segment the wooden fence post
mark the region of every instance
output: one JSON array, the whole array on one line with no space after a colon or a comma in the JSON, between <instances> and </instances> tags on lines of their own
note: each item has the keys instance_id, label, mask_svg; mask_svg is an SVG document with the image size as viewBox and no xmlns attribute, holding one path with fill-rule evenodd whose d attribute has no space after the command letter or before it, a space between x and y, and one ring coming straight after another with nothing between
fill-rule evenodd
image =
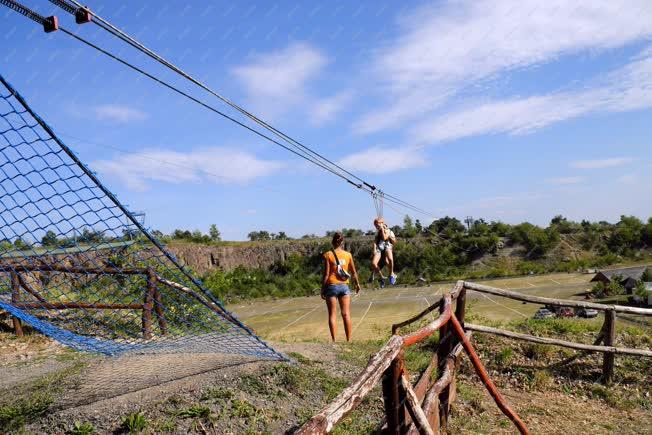
<instances>
[{"instance_id":1,"label":"wooden fence post","mask_svg":"<svg viewBox=\"0 0 652 435\"><path fill-rule=\"evenodd\" d=\"M142 331L144 339L152 339L152 315L153 303L156 289L155 288L155 284L150 278L149 274L147 274L146 281L147 283L145 291L144 302L142 312Z\"/></svg>"},{"instance_id":2,"label":"wooden fence post","mask_svg":"<svg viewBox=\"0 0 652 435\"><path fill-rule=\"evenodd\" d=\"M164 317L164 313L162 301L162 297L158 287L157 280L157 276L155 271L153 267L148 267L147 272L148 288L153 287L153 298L154 312L156 316L160 330L162 335L167 335L167 323Z\"/></svg>"},{"instance_id":3,"label":"wooden fence post","mask_svg":"<svg viewBox=\"0 0 652 435\"><path fill-rule=\"evenodd\" d=\"M388 430L388 434L397 435L401 434L405 426L405 394L400 387L401 377L403 373L403 353L402 349L386 370L383 376L382 383L385 412Z\"/></svg>"},{"instance_id":4,"label":"wooden fence post","mask_svg":"<svg viewBox=\"0 0 652 435\"><path fill-rule=\"evenodd\" d=\"M450 326L449 321L440 327L439 332L439 343L437 353L439 365L438 372L438 379L444 371L445 364L448 356L454 347L453 343L455 338L454 333ZM439 395L439 423L441 433L446 433L447 429L447 425L450 406L449 400L450 396L450 386L448 386L443 389ZM445 310L444 304L442 304L439 310L441 316Z\"/></svg>"},{"instance_id":5,"label":"wooden fence post","mask_svg":"<svg viewBox=\"0 0 652 435\"><path fill-rule=\"evenodd\" d=\"M615 311L612 309L605 311L604 336L604 346L614 346L616 335L616 329L615 325L616 321ZM612 381L614 368L615 354L610 352L606 352L603 357L603 383L609 385Z\"/></svg>"},{"instance_id":6,"label":"wooden fence post","mask_svg":"<svg viewBox=\"0 0 652 435\"><path fill-rule=\"evenodd\" d=\"M454 314L463 328L464 326L466 307L466 288L462 287L456 300L456 309ZM460 367L461 362L461 358L455 358L455 367L453 373L453 377L449 387L449 395L448 399L449 403L449 410L450 408L450 404L456 402L456 377ZM451 336L451 349L454 349L461 340L457 337L456 333Z\"/></svg>"},{"instance_id":7,"label":"wooden fence post","mask_svg":"<svg viewBox=\"0 0 652 435\"><path fill-rule=\"evenodd\" d=\"M20 302L20 281L16 272L10 271L11 280L12 302L16 303ZM14 329L15 334L19 337L23 337L24 333L22 327L21 320L14 316L12 318Z\"/></svg>"}]
</instances>

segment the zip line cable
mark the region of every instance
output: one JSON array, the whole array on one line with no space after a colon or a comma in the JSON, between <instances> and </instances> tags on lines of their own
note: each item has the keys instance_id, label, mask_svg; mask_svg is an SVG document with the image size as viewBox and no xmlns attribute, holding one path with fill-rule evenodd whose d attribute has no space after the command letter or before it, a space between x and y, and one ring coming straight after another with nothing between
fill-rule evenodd
<instances>
[{"instance_id":1,"label":"zip line cable","mask_svg":"<svg viewBox=\"0 0 652 435\"><path fill-rule=\"evenodd\" d=\"M250 119L273 133L278 137L300 148L314 156L364 184L372 190L376 190L376 186L368 183L364 180L321 154L285 133L277 129L218 92L213 90L203 83L144 45L140 42L112 24L110 22L93 12L92 15L95 19L91 21L96 25L127 43L150 57L200 87ZM72 15L76 15L77 11L87 8L75 0L50 0L50 2L58 6Z\"/></svg>"},{"instance_id":2,"label":"zip line cable","mask_svg":"<svg viewBox=\"0 0 652 435\"><path fill-rule=\"evenodd\" d=\"M388 201L411 210L434 218L435 215L393 196L379 190L359 177L347 171L299 142L293 143L291 138L286 139L282 136L279 136L295 148L294 149L219 110L199 99L183 91L89 41L60 26L56 25L55 30L59 30L86 45L102 53L118 62L139 73L234 123L262 138L267 140L339 177L353 186L370 194L376 193ZM50 18L46 18L13 0L0 0L0 4L4 5L45 27L52 24ZM223 97L207 89L232 107L251 118L255 118L257 123L271 131L277 136L283 134ZM56 5L69 12L74 8L63 0L50 0ZM357 183L337 170L333 166L361 182ZM152 52L151 56L159 56ZM129 44L137 44L137 41Z\"/></svg>"},{"instance_id":3,"label":"zip line cable","mask_svg":"<svg viewBox=\"0 0 652 435\"><path fill-rule=\"evenodd\" d=\"M278 137L300 148L326 163L334 167L365 185L373 191L377 190L376 186L371 184L304 144L272 126L229 99L213 90L152 50L147 47L140 42L112 24L107 20L92 11L93 23L110 33L192 82L255 122L273 133ZM50 2L58 6L67 12L75 16L79 10L89 10L76 0L50 0ZM397 203L414 211L434 218L435 215L390 195L382 191L381 195L394 199Z\"/></svg>"}]
</instances>

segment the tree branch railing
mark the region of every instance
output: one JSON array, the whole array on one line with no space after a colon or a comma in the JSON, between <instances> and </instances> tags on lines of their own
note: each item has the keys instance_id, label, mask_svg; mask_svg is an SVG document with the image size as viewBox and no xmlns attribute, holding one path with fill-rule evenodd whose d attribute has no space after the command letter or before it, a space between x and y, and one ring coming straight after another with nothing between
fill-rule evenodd
<instances>
[{"instance_id":1,"label":"tree branch railing","mask_svg":"<svg viewBox=\"0 0 652 435\"><path fill-rule=\"evenodd\" d=\"M382 379L385 418L380 427L382 433L395 434L438 434L446 431L450 404L455 400L456 373L460 362L460 353L464 350L475 370L499 409L511 420L521 434L530 433L524 423L505 401L487 373L471 343L472 331L497 335L520 340L575 349L586 353L600 352L605 354L603 366L603 379L608 383L613 375L613 359L616 354L643 357L652 357L652 350L626 348L614 346L616 313L652 316L652 309L557 299L528 295L463 281L458 281L451 292L408 320L392 325L392 337L370 360L368 364L352 383L329 404L297 430L297 434L319 434L328 433L359 404ZM540 337L484 326L464 323L467 291L474 291L542 305L594 309L605 312L605 322L594 344L585 344L550 338ZM438 332L440 337L438 348L430 363L414 386L409 383L409 376L403 358L403 350L424 340ZM417 330L406 335L396 335L399 329L417 322L439 308L439 317ZM435 382L431 382L431 375L436 369L440 376ZM456 305L454 313L452 307L453 301Z\"/></svg>"},{"instance_id":2,"label":"tree branch railing","mask_svg":"<svg viewBox=\"0 0 652 435\"><path fill-rule=\"evenodd\" d=\"M405 336L393 335L381 349L371 357L369 363L347 388L343 391L329 404L297 430L296 434L322 434L330 432L338 422L351 412L378 383L382 377L384 403L387 426L386 433L399 434L416 431L421 434L440 434L438 419L433 416L437 408L447 408L442 413L447 420L448 410L448 393L444 404L434 405L437 401L432 398L427 402L422 403L425 391L422 384L420 390L424 392L418 395L407 380L408 374L403 362L403 350L408 347L426 339L438 331L440 332L440 346L447 334L449 341L454 341L450 354L442 360L443 376L428 389L429 396L438 394L434 387L441 390L441 395L453 382L457 356L464 348L478 374L499 407L514 423L522 434L530 434L520 419L510 408L497 390L476 354L467 335L452 309L452 301L463 291L463 282L458 282L450 294L445 294L437 304L440 309L439 317L416 331ZM413 323L435 309L433 308L411 319ZM438 361L435 355L433 363ZM464 313L463 309L455 311ZM425 379L422 377L418 385ZM424 404L429 406L424 409Z\"/></svg>"},{"instance_id":3,"label":"tree branch railing","mask_svg":"<svg viewBox=\"0 0 652 435\"><path fill-rule=\"evenodd\" d=\"M168 331L167 323L164 314L162 298L158 286L158 277L153 268L122 269L111 266L101 267L67 266L59 264L49 264L41 262L37 264L17 263L1 263L0 272L10 276L11 290L11 305L19 309L28 310L67 310L71 309L94 310L142 310L142 334L145 339L152 339L152 319L155 315L161 335L166 335ZM90 303L75 301L49 301L24 278L23 274L30 272L47 272L78 275L141 275L145 277L146 287L144 291L143 302L135 303L114 303L96 302ZM20 337L24 335L21 320L16 317L12 316L15 334ZM39 302L30 302L21 298L21 289L37 300Z\"/></svg>"}]
</instances>

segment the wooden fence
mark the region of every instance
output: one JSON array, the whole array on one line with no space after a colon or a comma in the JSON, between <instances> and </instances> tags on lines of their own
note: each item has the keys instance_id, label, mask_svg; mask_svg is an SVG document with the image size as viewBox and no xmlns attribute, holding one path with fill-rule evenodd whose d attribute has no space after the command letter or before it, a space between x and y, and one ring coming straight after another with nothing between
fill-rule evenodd
<instances>
[{"instance_id":1,"label":"wooden fence","mask_svg":"<svg viewBox=\"0 0 652 435\"><path fill-rule=\"evenodd\" d=\"M513 423L521 434L530 434L524 423L505 401L486 372L471 343L472 331L494 334L525 341L567 347L588 352L604 352L603 381L609 383L613 375L614 360L615 354L652 357L652 351L614 347L616 312L650 316L652 311L648 309L537 297L462 281L458 281L450 294L446 294L439 300L412 318L392 326L392 336L384 346L370 358L369 363L350 385L329 404L297 430L297 434L321 434L330 432L341 420L353 410L378 383L382 383L385 417L379 428L382 433L393 434L438 434L447 430L450 407L456 396L456 376L460 362L460 354L464 349L480 379L499 408ZM605 321L601 331L593 345L583 344L516 333L499 329L465 323L466 299L467 291L475 291L527 302L553 306L597 309L605 312ZM404 349L428 338L439 330L439 345L429 365L414 386L410 383L403 356ZM397 335L398 330L419 320L438 308L439 317L424 327L408 335ZM438 379L432 383L431 375L435 369L439 374Z\"/></svg>"},{"instance_id":2,"label":"wooden fence","mask_svg":"<svg viewBox=\"0 0 652 435\"><path fill-rule=\"evenodd\" d=\"M17 308L25 310L66 310L71 309L94 310L141 310L141 317L143 338L152 339L152 320L155 315L161 335L167 335L167 322L165 318L161 294L158 287L159 278L152 267L137 269L120 269L112 267L100 267L66 266L55 264L16 264L6 265L1 266L2 273L9 273L11 286L11 305ZM146 282L142 303L107 303L97 302L89 303L74 301L49 301L32 285L25 278L22 274L31 272L49 272L79 275L144 275ZM17 317L12 317L15 334L23 337L23 330L21 322ZM29 302L23 299L23 293L28 293L31 297Z\"/></svg>"}]
</instances>

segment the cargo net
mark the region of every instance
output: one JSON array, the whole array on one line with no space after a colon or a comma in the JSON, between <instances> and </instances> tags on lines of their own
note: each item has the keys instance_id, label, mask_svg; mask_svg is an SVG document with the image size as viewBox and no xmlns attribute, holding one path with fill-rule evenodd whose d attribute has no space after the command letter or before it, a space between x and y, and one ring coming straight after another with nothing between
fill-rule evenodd
<instances>
[{"instance_id":1,"label":"cargo net","mask_svg":"<svg viewBox=\"0 0 652 435\"><path fill-rule=\"evenodd\" d=\"M17 331L24 324L76 350L112 355L166 353L212 353L249 356L258 359L283 360L284 356L271 348L240 322L161 246L54 134L50 128L29 107L22 97L0 75L0 310L7 312Z\"/></svg>"}]
</instances>

